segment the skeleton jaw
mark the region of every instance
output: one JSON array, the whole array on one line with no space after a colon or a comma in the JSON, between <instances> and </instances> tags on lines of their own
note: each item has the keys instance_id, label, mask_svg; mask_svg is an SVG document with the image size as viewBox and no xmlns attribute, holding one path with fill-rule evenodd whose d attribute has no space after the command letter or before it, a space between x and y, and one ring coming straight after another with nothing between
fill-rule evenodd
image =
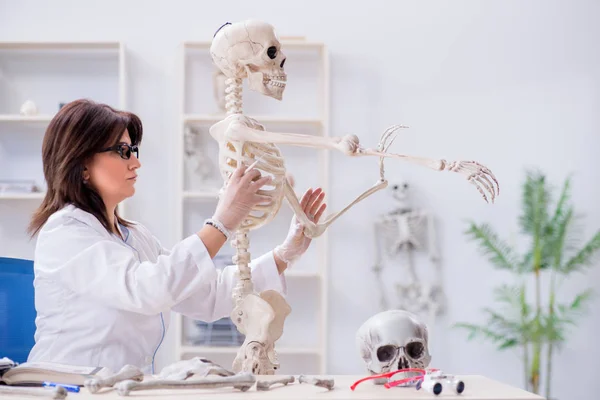
<instances>
[{"instance_id":1,"label":"skeleton jaw","mask_svg":"<svg viewBox=\"0 0 600 400\"><path fill-rule=\"evenodd\" d=\"M258 92L278 100L282 100L284 90L286 86L287 76L281 71L275 71L278 73L269 74L259 71L252 71L251 67L246 65L247 71L247 75L250 89Z\"/></svg>"}]
</instances>

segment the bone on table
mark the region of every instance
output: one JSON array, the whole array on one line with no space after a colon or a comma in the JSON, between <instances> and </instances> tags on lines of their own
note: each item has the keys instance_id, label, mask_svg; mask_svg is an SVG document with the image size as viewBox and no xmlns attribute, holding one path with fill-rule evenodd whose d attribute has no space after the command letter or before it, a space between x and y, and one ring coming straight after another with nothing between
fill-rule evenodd
<instances>
[{"instance_id":1,"label":"bone on table","mask_svg":"<svg viewBox=\"0 0 600 400\"><path fill-rule=\"evenodd\" d=\"M134 366L130 365L124 365L121 369L117 374L110 376L101 379L97 378L86 379L84 382L84 386L92 393L97 393L100 389L105 388L111 387L117 383L126 380L132 380L140 382L143 380L143 372L138 368Z\"/></svg>"},{"instance_id":2,"label":"bone on table","mask_svg":"<svg viewBox=\"0 0 600 400\"><path fill-rule=\"evenodd\" d=\"M219 376L211 377L207 377L184 381L168 380L154 380L139 382L128 380L120 382L116 387L119 395L124 396L128 396L131 391L159 389L203 389L227 387L232 387L242 391L246 391L253 386L256 380L255 376L250 373L241 373L236 375L223 377Z\"/></svg>"},{"instance_id":3,"label":"bone on table","mask_svg":"<svg viewBox=\"0 0 600 400\"><path fill-rule=\"evenodd\" d=\"M278 384L282 384L286 386L290 383L294 383L296 381L295 380L294 376L285 376L277 379L260 381L257 381L256 390L258 391L262 391L269 390L272 385Z\"/></svg>"},{"instance_id":4,"label":"bone on table","mask_svg":"<svg viewBox=\"0 0 600 400\"><path fill-rule=\"evenodd\" d=\"M67 395L67 391L63 386L58 386L51 388L15 387L11 386L0 385L0 395L14 395L19 397L23 396L27 396L44 397L50 399L64 399ZM4 396L0 396L0 397L4 398Z\"/></svg>"},{"instance_id":5,"label":"bone on table","mask_svg":"<svg viewBox=\"0 0 600 400\"><path fill-rule=\"evenodd\" d=\"M312 384L316 386L325 388L331 391L334 387L334 379L323 379L311 377L307 377L304 375L300 375L298 379L299 383L307 383Z\"/></svg>"}]
</instances>

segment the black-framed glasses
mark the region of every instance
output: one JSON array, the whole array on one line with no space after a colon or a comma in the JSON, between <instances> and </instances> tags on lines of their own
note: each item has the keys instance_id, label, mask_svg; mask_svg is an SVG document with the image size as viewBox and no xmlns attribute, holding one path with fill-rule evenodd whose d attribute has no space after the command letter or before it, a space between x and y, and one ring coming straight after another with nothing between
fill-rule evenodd
<instances>
[{"instance_id":1,"label":"black-framed glasses","mask_svg":"<svg viewBox=\"0 0 600 400\"><path fill-rule=\"evenodd\" d=\"M137 145L130 145L126 143L122 143L106 148L100 151L101 152L114 151L118 153L123 159L129 160L132 153L135 153L137 159L139 156L139 150Z\"/></svg>"}]
</instances>

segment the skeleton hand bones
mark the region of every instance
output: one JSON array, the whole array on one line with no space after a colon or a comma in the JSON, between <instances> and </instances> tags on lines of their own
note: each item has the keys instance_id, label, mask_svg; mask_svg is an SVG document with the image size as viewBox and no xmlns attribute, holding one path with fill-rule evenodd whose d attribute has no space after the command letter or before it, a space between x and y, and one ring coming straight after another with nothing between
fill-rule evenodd
<instances>
[{"instance_id":1,"label":"skeleton hand bones","mask_svg":"<svg viewBox=\"0 0 600 400\"><path fill-rule=\"evenodd\" d=\"M357 135L348 135L341 137L328 137L300 134L274 132L259 130L234 121L228 134L235 140L262 143L268 143L337 150L349 156L376 156L380 158L394 158L427 167L434 170L456 172L466 176L467 180L474 184L486 202L494 202L500 190L498 181L489 169L476 161L447 161L443 159L433 159L393 153L388 153L386 149L374 149L361 147ZM400 125L393 125L386 130L383 137L392 143L395 138L395 132L399 129L407 127ZM393 135L392 140L388 139Z\"/></svg>"}]
</instances>

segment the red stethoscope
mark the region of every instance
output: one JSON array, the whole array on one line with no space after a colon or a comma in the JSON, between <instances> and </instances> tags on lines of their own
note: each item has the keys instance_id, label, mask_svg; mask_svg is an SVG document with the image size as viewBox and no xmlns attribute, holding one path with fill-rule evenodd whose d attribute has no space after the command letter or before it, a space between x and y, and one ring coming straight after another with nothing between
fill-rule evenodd
<instances>
[{"instance_id":1,"label":"red stethoscope","mask_svg":"<svg viewBox=\"0 0 600 400\"><path fill-rule=\"evenodd\" d=\"M368 380L385 378L389 381L383 385L385 388L389 388L411 382L417 382L424 379L425 375L432 372L438 371L438 369L431 369L407 368L376 375L372 375L361 379L355 382L349 389L354 390L358 384ZM406 372L416 372L420 374L415 376L414 376L397 380L390 380L394 375Z\"/></svg>"}]
</instances>

